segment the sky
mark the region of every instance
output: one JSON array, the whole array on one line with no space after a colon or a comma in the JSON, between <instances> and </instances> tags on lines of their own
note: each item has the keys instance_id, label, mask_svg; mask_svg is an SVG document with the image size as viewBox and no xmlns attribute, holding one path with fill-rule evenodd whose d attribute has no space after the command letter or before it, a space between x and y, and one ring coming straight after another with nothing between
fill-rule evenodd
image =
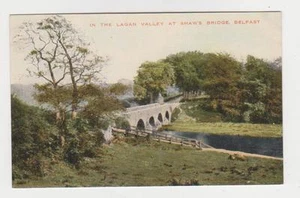
<instances>
[{"instance_id":1,"label":"sky","mask_svg":"<svg viewBox=\"0 0 300 198\"><path fill-rule=\"evenodd\" d=\"M74 14L62 15L83 35L85 40L91 42L91 49L101 56L108 57L109 60L102 71L102 80L109 83L114 83L121 79L128 79L133 80L140 65L146 61L156 61L164 58L169 55L183 51L200 51L205 53L212 52L221 52L228 53L240 61L245 61L248 54L256 57L271 61L281 56L282 48L281 12L259 12L249 13L189 13L131 14ZM30 50L22 48L16 43L13 42L13 38L18 32L20 25L24 22L30 21L34 23L48 16L46 15L12 15L10 19L11 57L10 61L11 65L11 84L29 84L43 81L33 77L28 76L27 68L33 68L30 64L23 60Z\"/></svg>"}]
</instances>

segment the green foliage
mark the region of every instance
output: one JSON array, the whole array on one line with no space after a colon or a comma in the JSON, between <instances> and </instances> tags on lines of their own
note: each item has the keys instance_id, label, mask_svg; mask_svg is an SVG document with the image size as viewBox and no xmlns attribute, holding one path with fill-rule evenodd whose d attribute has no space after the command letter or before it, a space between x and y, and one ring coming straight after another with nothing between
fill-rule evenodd
<instances>
[{"instance_id":1,"label":"green foliage","mask_svg":"<svg viewBox=\"0 0 300 198\"><path fill-rule=\"evenodd\" d=\"M218 111L217 113L216 107L212 106L215 105L207 99L199 99L195 101L185 102L185 103L181 105L181 109L189 116L193 118L198 122L218 122L222 121L222 117L220 113ZM173 113L172 116L173 118Z\"/></svg>"},{"instance_id":2,"label":"green foliage","mask_svg":"<svg viewBox=\"0 0 300 198\"><path fill-rule=\"evenodd\" d=\"M121 95L126 93L126 91L128 91L130 87L121 83L116 83L109 86L109 92L112 94L117 95Z\"/></svg>"},{"instance_id":3,"label":"green foliage","mask_svg":"<svg viewBox=\"0 0 300 198\"><path fill-rule=\"evenodd\" d=\"M203 74L205 76L204 78L203 89L212 99L233 100L236 89L236 85L238 81L242 75L242 68L241 64L228 54L213 54L209 53L204 55L205 59Z\"/></svg>"},{"instance_id":4,"label":"green foliage","mask_svg":"<svg viewBox=\"0 0 300 198\"><path fill-rule=\"evenodd\" d=\"M66 109L70 106L71 102L72 95L72 91L71 87L65 86L63 86L53 87L53 85L49 83L45 83L47 84L35 84L34 87L37 91L34 95L34 97L39 103L43 104L47 104L55 110L60 112L61 114L65 113Z\"/></svg>"},{"instance_id":5,"label":"green foliage","mask_svg":"<svg viewBox=\"0 0 300 198\"><path fill-rule=\"evenodd\" d=\"M67 162L72 165L76 168L80 168L83 158L86 157L92 158L96 156L96 152L99 146L101 146L104 141L103 135L100 129L92 128L87 122L87 120L78 118L75 120L68 120L67 129L65 137L65 141L66 143L63 148L63 159Z\"/></svg>"},{"instance_id":6,"label":"green foliage","mask_svg":"<svg viewBox=\"0 0 300 198\"><path fill-rule=\"evenodd\" d=\"M142 64L139 68L138 73L134 80L134 93L135 97L139 100L145 99L151 103L153 103L155 99L159 94L159 93L163 94L164 93L167 86L172 85L174 81L174 72L172 67L169 63L161 62L163 61L159 61L157 62L146 62Z\"/></svg>"},{"instance_id":7,"label":"green foliage","mask_svg":"<svg viewBox=\"0 0 300 198\"><path fill-rule=\"evenodd\" d=\"M86 48L81 47L77 47L77 49L80 53L84 54L88 53L88 49ZM69 49L71 46L72 45L68 45Z\"/></svg>"},{"instance_id":8,"label":"green foliage","mask_svg":"<svg viewBox=\"0 0 300 198\"><path fill-rule=\"evenodd\" d=\"M129 122L128 121L128 120L123 117L117 117L115 120L116 128L127 130L130 130L131 127Z\"/></svg>"},{"instance_id":9,"label":"green foliage","mask_svg":"<svg viewBox=\"0 0 300 198\"><path fill-rule=\"evenodd\" d=\"M241 90L244 103L247 107L243 109L250 117L250 121L256 123L282 123L282 80L281 63L281 59L277 59L273 62L269 63L261 59L258 59L252 56L248 56L247 61L245 65L246 70L245 79L246 79L242 84Z\"/></svg>"},{"instance_id":10,"label":"green foliage","mask_svg":"<svg viewBox=\"0 0 300 198\"><path fill-rule=\"evenodd\" d=\"M196 51L194 52L181 52L173 55L169 55L164 61L171 64L174 69L174 73L176 85L177 86L183 91L196 91L200 89L201 89L203 82L203 61L204 63L203 53Z\"/></svg>"},{"instance_id":11,"label":"green foliage","mask_svg":"<svg viewBox=\"0 0 300 198\"><path fill-rule=\"evenodd\" d=\"M36 85L37 93L34 97L41 103L49 105L56 111L57 118L64 115L66 110L71 108L72 112L72 117L75 118L80 108L80 106L85 99L84 95L80 95L78 90L83 86L98 80L99 74L101 72L103 65L107 60L104 58L94 53L90 49L90 45L78 32L66 18L57 15L43 18L37 23L26 22L21 25L19 35L16 39L28 47L31 48L26 59L26 60L35 67L28 68L29 73L47 82L41 85Z\"/></svg>"},{"instance_id":12,"label":"green foliage","mask_svg":"<svg viewBox=\"0 0 300 198\"><path fill-rule=\"evenodd\" d=\"M46 120L47 119L49 112L42 110L38 108L29 106L25 104L21 101L15 97L12 97L12 163L14 164L14 168L19 169L19 176L26 173L28 175L30 174L42 176L43 172L42 157L52 157L58 149L59 145L58 140L58 129Z\"/></svg>"},{"instance_id":13,"label":"green foliage","mask_svg":"<svg viewBox=\"0 0 300 198\"><path fill-rule=\"evenodd\" d=\"M103 134L100 129L90 124L87 119L81 118L80 117L74 120L66 119L61 123L57 124L51 112L34 107L25 104L15 97L12 97L12 149L13 179L23 179L34 176L45 176L49 171L50 163L53 159L64 160L75 167L79 169L84 157L93 157L97 156L97 148L103 144L104 140Z\"/></svg>"},{"instance_id":14,"label":"green foliage","mask_svg":"<svg viewBox=\"0 0 300 198\"><path fill-rule=\"evenodd\" d=\"M19 41L25 41L26 45L31 48L26 59L35 67L29 70L31 74L44 80L44 84L35 84L36 93L33 97L41 104L45 104L49 111L47 111L24 104L16 98L12 98L12 131L13 163L16 168L15 177L19 177L18 169L24 171L29 171L29 175L36 171L41 177L43 170L43 159L48 157L50 158L54 156L78 167L84 157L95 157L95 148L101 145L104 140L101 129L105 129L112 123L118 112L123 110L122 104L117 97L125 93L129 87L119 83L108 86L99 86L92 83L96 80L100 73L103 65L107 60L93 53L90 49L90 44L85 41L65 18L60 16L52 16L46 17L37 23L24 23L20 28ZM23 36L25 31L26 37ZM39 48L35 46L43 46ZM69 78L66 83L67 76Z\"/></svg>"},{"instance_id":15,"label":"green foliage","mask_svg":"<svg viewBox=\"0 0 300 198\"><path fill-rule=\"evenodd\" d=\"M180 109L176 107L173 111L172 114L171 122L174 122L178 117L181 111Z\"/></svg>"},{"instance_id":16,"label":"green foliage","mask_svg":"<svg viewBox=\"0 0 300 198\"><path fill-rule=\"evenodd\" d=\"M269 62L250 56L247 57L247 62L244 64L235 59L228 54L220 53L203 53L195 51L196 52L182 52L173 55L169 55L164 61L171 64L174 69L175 83L183 92L198 91L203 91L210 97L205 104L201 103L201 109L209 111L221 113L223 121L263 123L282 123L282 93L281 58L276 59L274 62ZM192 113L196 119L198 113ZM201 112L200 109L195 111Z\"/></svg>"},{"instance_id":17,"label":"green foliage","mask_svg":"<svg viewBox=\"0 0 300 198\"><path fill-rule=\"evenodd\" d=\"M247 116L248 116L245 121L249 121L253 123L263 123L268 122L266 112L265 106L262 102L258 102L253 104L249 103L244 104L248 106L248 110L243 113Z\"/></svg>"},{"instance_id":18,"label":"green foliage","mask_svg":"<svg viewBox=\"0 0 300 198\"><path fill-rule=\"evenodd\" d=\"M72 164L77 168L79 168L80 164L80 163L82 160L83 156L79 149L79 142L78 138L74 137L75 138L69 139L69 141L67 147L64 154L64 159L71 164Z\"/></svg>"},{"instance_id":19,"label":"green foliage","mask_svg":"<svg viewBox=\"0 0 300 198\"><path fill-rule=\"evenodd\" d=\"M75 128L77 132L82 133L86 132L88 131L90 127L88 121L88 120L80 118L77 118L73 121L74 123L73 127Z\"/></svg>"},{"instance_id":20,"label":"green foliage","mask_svg":"<svg viewBox=\"0 0 300 198\"><path fill-rule=\"evenodd\" d=\"M111 88L103 88L99 86L97 86L93 84L89 84L84 86L80 87L79 92L80 97L84 98L83 102L86 102L83 107L81 114L83 117L88 119L93 117L93 118L97 119L103 116L104 115L108 115L112 113L114 111L118 111L123 110L123 108L121 102L117 99L116 95L119 95L123 87L119 86L120 87L115 86Z\"/></svg>"}]
</instances>

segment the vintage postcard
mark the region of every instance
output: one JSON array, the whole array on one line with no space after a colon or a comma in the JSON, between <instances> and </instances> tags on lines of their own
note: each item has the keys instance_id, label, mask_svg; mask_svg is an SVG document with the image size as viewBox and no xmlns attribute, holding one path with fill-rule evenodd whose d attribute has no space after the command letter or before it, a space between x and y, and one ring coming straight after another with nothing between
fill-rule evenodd
<instances>
[{"instance_id":1,"label":"vintage postcard","mask_svg":"<svg viewBox=\"0 0 300 198\"><path fill-rule=\"evenodd\" d=\"M12 186L16 188L43 187L85 187L132 186L250 185L283 184L282 109L282 37L281 12L244 12L200 13L127 13L10 15L10 37L12 137Z\"/></svg>"}]
</instances>

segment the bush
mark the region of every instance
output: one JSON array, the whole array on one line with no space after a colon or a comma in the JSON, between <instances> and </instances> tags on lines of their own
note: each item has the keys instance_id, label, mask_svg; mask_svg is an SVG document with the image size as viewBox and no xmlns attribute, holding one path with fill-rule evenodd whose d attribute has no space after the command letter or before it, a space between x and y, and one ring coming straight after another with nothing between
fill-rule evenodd
<instances>
[{"instance_id":1,"label":"bush","mask_svg":"<svg viewBox=\"0 0 300 198\"><path fill-rule=\"evenodd\" d=\"M171 122L173 122L178 119L179 115L181 111L180 109L176 107L173 111L172 113Z\"/></svg>"},{"instance_id":2,"label":"bush","mask_svg":"<svg viewBox=\"0 0 300 198\"><path fill-rule=\"evenodd\" d=\"M249 121L252 123L268 123L268 116L265 110L265 106L262 102L258 102L254 104L246 103L247 107L248 105L248 110L244 112L244 119L246 122Z\"/></svg>"},{"instance_id":3,"label":"bush","mask_svg":"<svg viewBox=\"0 0 300 198\"><path fill-rule=\"evenodd\" d=\"M73 126L76 131L80 133L87 132L89 128L89 125L88 120L80 118L76 118L73 122Z\"/></svg>"},{"instance_id":4,"label":"bush","mask_svg":"<svg viewBox=\"0 0 300 198\"><path fill-rule=\"evenodd\" d=\"M18 177L23 174L30 175L44 175L43 164L41 160L43 156L50 157L56 154L57 148L58 130L55 126L48 122L50 112L31 106L27 105L15 97L12 97L11 103L12 121L12 149L13 177Z\"/></svg>"},{"instance_id":5,"label":"bush","mask_svg":"<svg viewBox=\"0 0 300 198\"><path fill-rule=\"evenodd\" d=\"M123 117L118 117L118 119L117 117L115 121L116 127L117 128L126 130L130 130L131 127L129 121L127 120Z\"/></svg>"},{"instance_id":6,"label":"bush","mask_svg":"<svg viewBox=\"0 0 300 198\"><path fill-rule=\"evenodd\" d=\"M105 141L104 135L101 130L97 130L95 133L96 139L96 143L98 146L103 144Z\"/></svg>"},{"instance_id":7,"label":"bush","mask_svg":"<svg viewBox=\"0 0 300 198\"><path fill-rule=\"evenodd\" d=\"M79 141L79 143L78 148L83 157L88 157L92 158L96 156L97 154L96 155L97 140L97 136L95 139L95 135L90 133L89 133L85 132L87 133L82 133L78 135Z\"/></svg>"},{"instance_id":8,"label":"bush","mask_svg":"<svg viewBox=\"0 0 300 198\"><path fill-rule=\"evenodd\" d=\"M64 156L64 159L69 163L73 165L77 168L79 168L80 162L82 161L83 157L83 156L79 150L79 141L78 139L74 137L75 138L71 139L67 146Z\"/></svg>"}]
</instances>

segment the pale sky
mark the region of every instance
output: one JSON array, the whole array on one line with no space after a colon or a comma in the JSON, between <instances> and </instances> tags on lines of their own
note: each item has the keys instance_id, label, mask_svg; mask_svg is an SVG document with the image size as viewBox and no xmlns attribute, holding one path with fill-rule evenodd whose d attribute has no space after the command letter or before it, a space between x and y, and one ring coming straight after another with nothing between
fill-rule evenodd
<instances>
[{"instance_id":1,"label":"pale sky","mask_svg":"<svg viewBox=\"0 0 300 198\"><path fill-rule=\"evenodd\" d=\"M133 79L139 66L146 61L156 61L174 53L197 50L205 53L210 52L226 52L241 61L245 60L247 55L251 55L271 61L280 56L282 52L281 43L281 12L259 12L257 13L202 13L160 14L88 14L64 15L68 21L72 23L77 30L84 34L86 40L91 42L93 48L100 56L108 56L110 60L103 69L102 74L106 82L113 83L123 78L128 79ZM37 78L28 77L26 69L32 66L23 60L27 53L26 49L19 49L16 45L11 42L11 83L27 84L37 82ZM18 15L10 17L10 25L11 29L10 34L12 40L22 22L28 21L35 22L47 16L29 15ZM208 21L218 22L229 24L207 24ZM183 25L184 22L194 22L195 25L187 24ZM146 25L143 23L154 24L158 26ZM102 24L108 25L110 22L111 26L102 26ZM125 23L133 25L125 27ZM241 24L248 22L248 24Z\"/></svg>"}]
</instances>

